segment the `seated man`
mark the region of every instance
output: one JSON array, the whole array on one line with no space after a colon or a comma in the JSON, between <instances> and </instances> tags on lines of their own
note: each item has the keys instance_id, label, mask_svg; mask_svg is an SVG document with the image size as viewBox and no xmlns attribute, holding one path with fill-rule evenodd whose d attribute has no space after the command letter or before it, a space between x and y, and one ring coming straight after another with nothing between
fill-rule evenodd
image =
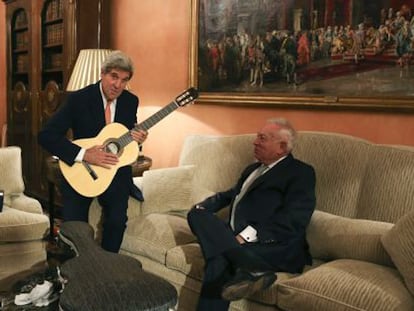
<instances>
[{"instance_id":1,"label":"seated man","mask_svg":"<svg viewBox=\"0 0 414 311\"><path fill-rule=\"evenodd\" d=\"M254 153L258 162L249 165L242 174L237 184L230 190L218 193L206 199L192 208L188 215L188 223L199 242L206 262L204 278L197 310L228 310L230 301L243 298L272 285L276 279L275 272L281 271L296 273L302 272L304 265L312 263L306 239L306 230L315 207L315 172L311 166L294 158L291 153L296 132L286 119L270 119L258 133L254 143ZM231 206L229 221L223 221L214 214L225 206Z\"/></svg>"}]
</instances>

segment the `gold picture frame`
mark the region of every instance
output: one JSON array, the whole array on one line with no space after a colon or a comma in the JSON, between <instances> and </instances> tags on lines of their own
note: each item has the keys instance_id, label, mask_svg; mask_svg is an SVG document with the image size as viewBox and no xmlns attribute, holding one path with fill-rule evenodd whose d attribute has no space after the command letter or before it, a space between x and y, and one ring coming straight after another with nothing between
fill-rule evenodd
<instances>
[{"instance_id":1,"label":"gold picture frame","mask_svg":"<svg viewBox=\"0 0 414 311\"><path fill-rule=\"evenodd\" d=\"M302 33L309 29L296 24L304 22L298 16L308 9L312 15L316 8L303 8L303 1L265 0L248 1L244 0L191 0L191 18L189 80L190 85L197 87L200 95L197 102L203 104L298 108L314 108L353 109L407 112L414 112L414 57L411 57L411 47L407 55L406 64L399 66L396 56L375 55L370 58L368 54L346 60L345 52L336 63L332 52L326 60L330 65L314 71L307 69L307 80L291 83L284 81L284 75L277 77L266 85L266 78L263 86L250 87L246 71L239 82L214 84L210 81L217 81L217 66L214 62L214 56L206 56L218 42L226 42L226 38L232 38L238 31L247 32L240 24L251 25L253 17L257 20L269 20L268 15L264 19L255 9L255 5L279 6L277 11L292 12L289 16L282 17L283 21L277 21L285 26L294 23L296 27L302 27ZM328 13L324 12L324 19L314 20L310 23L331 23L335 20L342 21L351 19L356 20L356 16L350 17L351 13L344 14L348 8L340 8L340 12L329 12L332 20L327 20ZM300 36L297 31L288 27L275 28L262 33L262 37L284 32L284 36ZM363 15L366 32L374 23L379 24L365 10ZM339 1L353 6L353 10L364 5L362 0ZM306 3L335 2L334 0L306 1ZM288 3L300 3L301 7L288 7ZM261 7L261 12L267 14L273 10ZM331 79L329 70L337 71ZM352 28L355 34L361 23ZM395 8L394 12L402 12L403 8ZM230 73L224 73L224 79L229 77ZM304 72L298 70L295 74L299 75ZM239 71L247 70L241 65ZM313 26L312 29L325 28ZM338 70L339 63L344 65ZM346 91L346 87L355 89ZM326 74L328 78L320 77ZM220 56L222 60L227 56ZM286 89L282 84L286 82ZM338 91L341 87L345 90ZM237 9L237 13L231 12ZM312 65L316 65L317 60Z\"/></svg>"}]
</instances>

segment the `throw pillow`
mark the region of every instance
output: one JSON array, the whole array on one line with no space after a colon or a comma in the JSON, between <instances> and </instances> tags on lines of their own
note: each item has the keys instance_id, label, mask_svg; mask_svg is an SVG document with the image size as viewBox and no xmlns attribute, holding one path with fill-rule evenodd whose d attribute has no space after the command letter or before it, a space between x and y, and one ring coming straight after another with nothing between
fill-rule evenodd
<instances>
[{"instance_id":1,"label":"throw pillow","mask_svg":"<svg viewBox=\"0 0 414 311\"><path fill-rule=\"evenodd\" d=\"M194 165L187 165L170 168L165 168L149 170L144 172L143 177L142 190L144 198L144 202L142 204L142 212L144 215L152 213L164 213L172 211L180 211L190 209L193 204L193 187Z\"/></svg>"},{"instance_id":2,"label":"throw pillow","mask_svg":"<svg viewBox=\"0 0 414 311\"><path fill-rule=\"evenodd\" d=\"M392 229L382 237L382 242L386 250L389 254L396 267L403 277L406 284L410 292L414 295L414 211L413 211L400 218Z\"/></svg>"},{"instance_id":3,"label":"throw pillow","mask_svg":"<svg viewBox=\"0 0 414 311\"><path fill-rule=\"evenodd\" d=\"M366 261L384 265L392 266L392 262L381 242L381 237L393 227L392 223L360 219L353 219L332 214L320 211L315 211L308 226L307 235L311 253L313 258L325 260L344 259L352 259Z\"/></svg>"}]
</instances>

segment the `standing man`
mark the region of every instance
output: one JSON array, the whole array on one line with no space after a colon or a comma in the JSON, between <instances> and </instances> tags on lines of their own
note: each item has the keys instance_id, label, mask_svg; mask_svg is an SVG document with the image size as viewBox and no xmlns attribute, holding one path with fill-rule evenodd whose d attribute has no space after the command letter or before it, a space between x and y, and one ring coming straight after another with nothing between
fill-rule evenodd
<instances>
[{"instance_id":1,"label":"standing man","mask_svg":"<svg viewBox=\"0 0 414 311\"><path fill-rule=\"evenodd\" d=\"M38 142L46 150L70 166L77 162L84 161L91 164L106 167L114 165L119 161L117 155L104 151L102 146L94 146L88 149L84 149L73 143L66 137L68 130L72 130L73 139L92 138L98 135L105 125L112 122L121 123L129 129L133 129L137 121L138 97L124 89L133 75L134 69L131 59L120 51L115 51L108 56L101 68L101 80L78 91L69 94L66 102L52 117L38 134ZM118 169L109 187L98 198L99 202L103 208L103 223L102 246L106 251L119 252L127 222L127 211L129 194L133 186L131 166L125 166ZM82 196L73 189L67 181L63 179L61 187L63 202L63 221L81 221L88 222L89 207L93 198ZM144 142L147 136L147 131L138 131L132 130L131 135L138 144Z\"/></svg>"},{"instance_id":2,"label":"standing man","mask_svg":"<svg viewBox=\"0 0 414 311\"><path fill-rule=\"evenodd\" d=\"M198 238L205 261L205 273L197 310L228 310L229 301L241 299L272 285L276 278L275 272L282 271L294 273L302 272L304 265L312 263L306 239L306 230L315 207L315 172L311 166L294 158L291 153L296 135L296 132L286 119L270 119L258 133L254 143L254 153L258 162L250 165L244 170L237 184L230 190L218 193L197 204L188 214L188 222L193 232ZM220 220L215 213L226 206L230 206L230 215L227 221Z\"/></svg>"}]
</instances>

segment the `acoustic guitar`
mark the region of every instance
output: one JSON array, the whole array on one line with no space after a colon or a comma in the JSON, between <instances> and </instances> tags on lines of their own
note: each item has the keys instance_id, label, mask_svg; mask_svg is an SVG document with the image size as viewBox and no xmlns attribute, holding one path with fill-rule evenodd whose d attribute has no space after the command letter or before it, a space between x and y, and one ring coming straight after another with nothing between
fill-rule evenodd
<instances>
[{"instance_id":1,"label":"acoustic guitar","mask_svg":"<svg viewBox=\"0 0 414 311\"><path fill-rule=\"evenodd\" d=\"M109 168L93 165L84 161L82 162L76 162L71 166L60 160L59 164L62 174L69 184L80 194L87 197L94 197L99 195L105 191L109 186L119 168L133 163L137 159L139 152L138 144L134 142L131 133L125 126L119 123L110 123L104 127L96 137L92 138L74 140L73 142L82 148L87 149L96 145L103 145L106 151L117 155L119 159L118 163ZM186 105L192 102L198 97L198 91L194 88L189 88L178 96L172 102L144 121L135 126L134 130L147 130L178 108Z\"/></svg>"}]
</instances>

